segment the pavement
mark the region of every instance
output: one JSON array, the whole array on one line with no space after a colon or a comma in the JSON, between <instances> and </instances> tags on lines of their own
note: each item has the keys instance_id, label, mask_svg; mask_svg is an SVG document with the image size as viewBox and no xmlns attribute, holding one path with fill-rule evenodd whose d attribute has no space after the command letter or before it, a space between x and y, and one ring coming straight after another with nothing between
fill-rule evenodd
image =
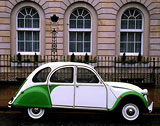
<instances>
[{"instance_id":1,"label":"pavement","mask_svg":"<svg viewBox=\"0 0 160 126\"><path fill-rule=\"evenodd\" d=\"M16 93L20 86L20 84L8 83L10 84L5 84L1 82L0 83L1 87L0 85L0 110L7 109L8 103L10 100L14 95ZM160 86L155 86L157 87L143 87L147 89L148 89L149 93L148 96L148 100L150 104L153 100L154 104L154 111L159 111L160 113Z\"/></svg>"}]
</instances>

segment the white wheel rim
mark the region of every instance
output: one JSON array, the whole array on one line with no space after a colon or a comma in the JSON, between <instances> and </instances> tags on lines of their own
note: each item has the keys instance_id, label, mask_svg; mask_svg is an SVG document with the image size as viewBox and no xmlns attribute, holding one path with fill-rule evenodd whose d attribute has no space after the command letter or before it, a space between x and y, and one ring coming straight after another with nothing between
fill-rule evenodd
<instances>
[{"instance_id":1,"label":"white wheel rim","mask_svg":"<svg viewBox=\"0 0 160 126\"><path fill-rule=\"evenodd\" d=\"M122 112L123 117L127 120L132 121L137 119L139 115L139 107L138 109L137 105L129 103L130 104L127 104L123 107Z\"/></svg>"},{"instance_id":2,"label":"white wheel rim","mask_svg":"<svg viewBox=\"0 0 160 126\"><path fill-rule=\"evenodd\" d=\"M27 112L28 110L28 114L31 118L35 119L38 119L42 117L44 114L45 110L40 108L28 108Z\"/></svg>"}]
</instances>

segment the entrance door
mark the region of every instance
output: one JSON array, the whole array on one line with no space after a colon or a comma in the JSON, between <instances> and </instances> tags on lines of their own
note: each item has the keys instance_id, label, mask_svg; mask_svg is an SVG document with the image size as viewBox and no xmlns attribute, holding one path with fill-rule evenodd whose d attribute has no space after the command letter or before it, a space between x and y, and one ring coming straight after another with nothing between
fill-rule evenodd
<instances>
[{"instance_id":1,"label":"entrance door","mask_svg":"<svg viewBox=\"0 0 160 126\"><path fill-rule=\"evenodd\" d=\"M75 86L75 107L79 107L92 108L106 108L107 104L106 91L107 91L105 86L102 84L100 82L98 78L94 72L86 68L77 67L77 80Z\"/></svg>"}]
</instances>

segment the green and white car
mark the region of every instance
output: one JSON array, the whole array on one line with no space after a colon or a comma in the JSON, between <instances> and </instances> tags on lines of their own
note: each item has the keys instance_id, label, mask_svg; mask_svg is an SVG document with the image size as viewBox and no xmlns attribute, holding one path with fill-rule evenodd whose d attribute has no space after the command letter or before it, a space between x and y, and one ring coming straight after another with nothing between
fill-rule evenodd
<instances>
[{"instance_id":1,"label":"green and white car","mask_svg":"<svg viewBox=\"0 0 160 126\"><path fill-rule=\"evenodd\" d=\"M49 63L42 65L34 70L28 77L24 82L11 101L9 101L8 107L14 107L14 106L27 108L28 115L34 119L39 119L44 115L45 109L52 108L69 108L74 109L101 110L108 111L119 110L123 118L127 120L132 121L138 119L141 114L145 111L151 112L153 108L153 102L148 106L147 93L148 93L147 89L142 90L142 89L138 87L131 84L126 83L114 82L104 82L100 76L97 72L92 66L85 64L81 63L67 62L55 62L53 63Z\"/></svg>"}]
</instances>

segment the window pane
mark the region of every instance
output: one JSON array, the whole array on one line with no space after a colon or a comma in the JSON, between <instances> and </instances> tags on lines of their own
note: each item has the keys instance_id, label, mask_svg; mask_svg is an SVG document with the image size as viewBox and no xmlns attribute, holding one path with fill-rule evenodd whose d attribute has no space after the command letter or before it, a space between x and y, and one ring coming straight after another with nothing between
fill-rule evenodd
<instances>
[{"instance_id":1,"label":"window pane","mask_svg":"<svg viewBox=\"0 0 160 126\"><path fill-rule=\"evenodd\" d=\"M75 20L70 20L70 26L69 24L70 28L76 28L76 25L77 21Z\"/></svg>"},{"instance_id":2,"label":"window pane","mask_svg":"<svg viewBox=\"0 0 160 126\"><path fill-rule=\"evenodd\" d=\"M22 31L18 31L18 40L24 40L24 32Z\"/></svg>"},{"instance_id":3,"label":"window pane","mask_svg":"<svg viewBox=\"0 0 160 126\"><path fill-rule=\"evenodd\" d=\"M126 43L120 43L120 52L126 52Z\"/></svg>"},{"instance_id":4,"label":"window pane","mask_svg":"<svg viewBox=\"0 0 160 126\"><path fill-rule=\"evenodd\" d=\"M70 31L69 36L70 34L69 41L76 41L76 32L71 32Z\"/></svg>"},{"instance_id":5,"label":"window pane","mask_svg":"<svg viewBox=\"0 0 160 126\"><path fill-rule=\"evenodd\" d=\"M55 82L66 83L73 83L73 68L71 67L67 67L69 68L62 68L53 73L53 74L50 79L51 82Z\"/></svg>"},{"instance_id":6,"label":"window pane","mask_svg":"<svg viewBox=\"0 0 160 126\"><path fill-rule=\"evenodd\" d=\"M26 16L25 21L25 27L28 28L32 28L32 20L31 16L27 15L29 16Z\"/></svg>"},{"instance_id":7,"label":"window pane","mask_svg":"<svg viewBox=\"0 0 160 126\"><path fill-rule=\"evenodd\" d=\"M82 16L84 16L84 17L88 15L89 13L85 10L83 10L83 12Z\"/></svg>"},{"instance_id":8,"label":"window pane","mask_svg":"<svg viewBox=\"0 0 160 126\"><path fill-rule=\"evenodd\" d=\"M18 51L20 52L24 52L24 41L18 41Z\"/></svg>"},{"instance_id":9,"label":"window pane","mask_svg":"<svg viewBox=\"0 0 160 126\"><path fill-rule=\"evenodd\" d=\"M77 41L83 41L83 32L77 32Z\"/></svg>"},{"instance_id":10,"label":"window pane","mask_svg":"<svg viewBox=\"0 0 160 126\"><path fill-rule=\"evenodd\" d=\"M73 14L71 14L70 19L76 19L76 16Z\"/></svg>"},{"instance_id":11,"label":"window pane","mask_svg":"<svg viewBox=\"0 0 160 126\"><path fill-rule=\"evenodd\" d=\"M134 43L128 43L128 48L127 52L134 52Z\"/></svg>"},{"instance_id":12,"label":"window pane","mask_svg":"<svg viewBox=\"0 0 160 126\"><path fill-rule=\"evenodd\" d=\"M27 15L26 14L25 8L20 11L23 15Z\"/></svg>"},{"instance_id":13,"label":"window pane","mask_svg":"<svg viewBox=\"0 0 160 126\"><path fill-rule=\"evenodd\" d=\"M33 42L33 51L35 52L39 52L39 42Z\"/></svg>"},{"instance_id":14,"label":"window pane","mask_svg":"<svg viewBox=\"0 0 160 126\"><path fill-rule=\"evenodd\" d=\"M91 28L91 21L89 20L85 20L85 28Z\"/></svg>"},{"instance_id":15,"label":"window pane","mask_svg":"<svg viewBox=\"0 0 160 126\"><path fill-rule=\"evenodd\" d=\"M136 43L135 48L135 52L140 53L141 53L141 43Z\"/></svg>"},{"instance_id":16,"label":"window pane","mask_svg":"<svg viewBox=\"0 0 160 126\"><path fill-rule=\"evenodd\" d=\"M78 13L76 9L74 12L73 10L73 14L76 16L78 16Z\"/></svg>"},{"instance_id":17,"label":"window pane","mask_svg":"<svg viewBox=\"0 0 160 126\"><path fill-rule=\"evenodd\" d=\"M45 82L49 73L50 73L51 69L48 67L46 68L45 68L41 70L37 73L36 74L33 78L32 81L35 82Z\"/></svg>"},{"instance_id":18,"label":"window pane","mask_svg":"<svg viewBox=\"0 0 160 126\"><path fill-rule=\"evenodd\" d=\"M84 45L84 52L90 52L90 43L89 42L85 42Z\"/></svg>"},{"instance_id":19,"label":"window pane","mask_svg":"<svg viewBox=\"0 0 160 126\"><path fill-rule=\"evenodd\" d=\"M98 83L99 81L96 75L91 71L87 69L83 68L78 68L77 73L77 82L80 83Z\"/></svg>"},{"instance_id":20,"label":"window pane","mask_svg":"<svg viewBox=\"0 0 160 126\"><path fill-rule=\"evenodd\" d=\"M32 32L26 32L25 39L26 40L32 40Z\"/></svg>"},{"instance_id":21,"label":"window pane","mask_svg":"<svg viewBox=\"0 0 160 126\"><path fill-rule=\"evenodd\" d=\"M26 46L25 51L30 52L32 52L32 42L30 42L26 41L25 46L25 48Z\"/></svg>"},{"instance_id":22,"label":"window pane","mask_svg":"<svg viewBox=\"0 0 160 126\"><path fill-rule=\"evenodd\" d=\"M83 9L78 9L78 15L82 15L82 13Z\"/></svg>"},{"instance_id":23,"label":"window pane","mask_svg":"<svg viewBox=\"0 0 160 126\"><path fill-rule=\"evenodd\" d=\"M127 33L123 32L119 33L121 34L120 39L120 41L127 41Z\"/></svg>"},{"instance_id":24,"label":"window pane","mask_svg":"<svg viewBox=\"0 0 160 126\"><path fill-rule=\"evenodd\" d=\"M18 19L18 28L24 28L24 19Z\"/></svg>"},{"instance_id":25,"label":"window pane","mask_svg":"<svg viewBox=\"0 0 160 126\"><path fill-rule=\"evenodd\" d=\"M77 28L83 28L83 19L80 15L77 20Z\"/></svg>"},{"instance_id":26,"label":"window pane","mask_svg":"<svg viewBox=\"0 0 160 126\"><path fill-rule=\"evenodd\" d=\"M133 33L128 33L128 41L130 42L134 41L134 33L132 32Z\"/></svg>"},{"instance_id":27,"label":"window pane","mask_svg":"<svg viewBox=\"0 0 160 126\"><path fill-rule=\"evenodd\" d=\"M77 42L77 52L83 52L83 42Z\"/></svg>"},{"instance_id":28,"label":"window pane","mask_svg":"<svg viewBox=\"0 0 160 126\"><path fill-rule=\"evenodd\" d=\"M141 33L136 33L136 41L137 41L141 42Z\"/></svg>"},{"instance_id":29,"label":"window pane","mask_svg":"<svg viewBox=\"0 0 160 126\"><path fill-rule=\"evenodd\" d=\"M35 40L39 41L39 32L33 32L33 40Z\"/></svg>"},{"instance_id":30,"label":"window pane","mask_svg":"<svg viewBox=\"0 0 160 126\"><path fill-rule=\"evenodd\" d=\"M133 19L129 19L129 29L135 29L135 20Z\"/></svg>"},{"instance_id":31,"label":"window pane","mask_svg":"<svg viewBox=\"0 0 160 126\"><path fill-rule=\"evenodd\" d=\"M136 20L136 29L142 29L142 20Z\"/></svg>"},{"instance_id":32,"label":"window pane","mask_svg":"<svg viewBox=\"0 0 160 126\"><path fill-rule=\"evenodd\" d=\"M33 19L33 28L39 28L39 19Z\"/></svg>"},{"instance_id":33,"label":"window pane","mask_svg":"<svg viewBox=\"0 0 160 126\"><path fill-rule=\"evenodd\" d=\"M121 20L121 29L127 29L127 20Z\"/></svg>"},{"instance_id":34,"label":"window pane","mask_svg":"<svg viewBox=\"0 0 160 126\"><path fill-rule=\"evenodd\" d=\"M91 32L85 32L84 35L84 41L90 41L90 36L91 38L90 33Z\"/></svg>"},{"instance_id":35,"label":"window pane","mask_svg":"<svg viewBox=\"0 0 160 126\"><path fill-rule=\"evenodd\" d=\"M76 42L70 42L69 45L69 52L76 52Z\"/></svg>"},{"instance_id":36,"label":"window pane","mask_svg":"<svg viewBox=\"0 0 160 126\"><path fill-rule=\"evenodd\" d=\"M27 15L28 14L30 14L31 10L31 8L26 8Z\"/></svg>"}]
</instances>

